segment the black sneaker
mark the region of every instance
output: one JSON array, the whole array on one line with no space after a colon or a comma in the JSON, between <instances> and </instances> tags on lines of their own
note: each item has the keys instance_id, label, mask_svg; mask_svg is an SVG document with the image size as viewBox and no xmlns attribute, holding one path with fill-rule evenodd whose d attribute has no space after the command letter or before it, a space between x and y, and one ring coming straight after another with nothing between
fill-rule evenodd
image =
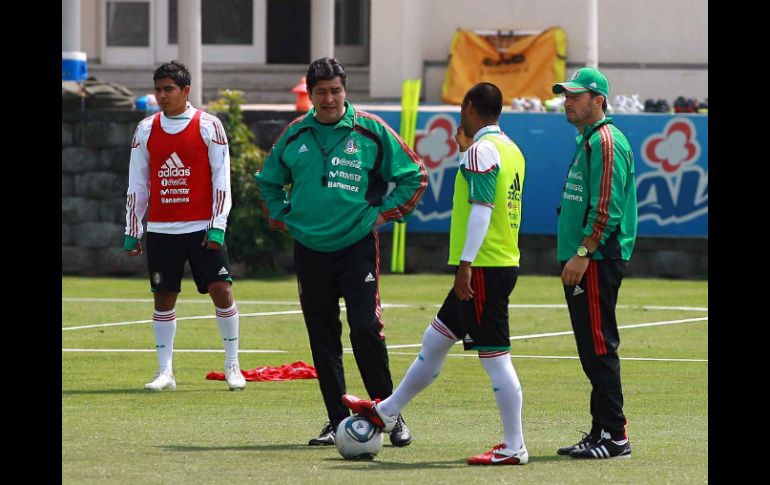
<instances>
[{"instance_id":1,"label":"black sneaker","mask_svg":"<svg viewBox=\"0 0 770 485\"><path fill-rule=\"evenodd\" d=\"M621 458L630 458L631 454L631 447L628 437L621 441L613 441L608 433L603 432L600 440L591 446L581 450L572 450L569 455L573 458L594 459Z\"/></svg>"},{"instance_id":2,"label":"black sneaker","mask_svg":"<svg viewBox=\"0 0 770 485\"><path fill-rule=\"evenodd\" d=\"M318 437L309 440L308 445L311 446L327 446L335 444L335 428L330 422L326 422L324 427L321 431Z\"/></svg>"},{"instance_id":3,"label":"black sneaker","mask_svg":"<svg viewBox=\"0 0 770 485\"><path fill-rule=\"evenodd\" d=\"M401 415L399 414L397 421L393 429L390 434L390 440L392 445L396 447L404 447L410 444L412 440L412 436Z\"/></svg>"},{"instance_id":4,"label":"black sneaker","mask_svg":"<svg viewBox=\"0 0 770 485\"><path fill-rule=\"evenodd\" d=\"M573 445L562 447L557 450L557 454L562 455L569 455L573 451L578 451L586 449L594 445L599 439L597 436L583 432L583 436L580 441Z\"/></svg>"}]
</instances>

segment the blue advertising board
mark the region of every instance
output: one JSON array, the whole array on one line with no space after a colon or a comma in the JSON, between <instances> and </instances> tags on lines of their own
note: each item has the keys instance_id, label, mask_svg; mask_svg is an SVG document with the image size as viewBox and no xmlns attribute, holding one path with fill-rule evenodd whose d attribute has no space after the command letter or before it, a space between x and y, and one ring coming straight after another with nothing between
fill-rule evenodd
<instances>
[{"instance_id":1,"label":"blue advertising board","mask_svg":"<svg viewBox=\"0 0 770 485\"><path fill-rule=\"evenodd\" d=\"M663 236L708 237L708 116L688 114L644 114L619 114L612 116L616 125L627 137L633 149L635 161L640 236ZM564 113L504 113L500 117L500 128L519 145L526 159L526 172L523 193L523 215L521 234L556 234L556 209L559 204L565 176L574 153L577 130L567 122ZM418 111L415 148L425 162L429 177L428 187L421 202L408 222L408 232L448 232L455 175L459 165L458 148L453 138L459 121L459 108L451 110L423 107ZM400 126L400 111L371 110L393 127Z\"/></svg>"}]
</instances>

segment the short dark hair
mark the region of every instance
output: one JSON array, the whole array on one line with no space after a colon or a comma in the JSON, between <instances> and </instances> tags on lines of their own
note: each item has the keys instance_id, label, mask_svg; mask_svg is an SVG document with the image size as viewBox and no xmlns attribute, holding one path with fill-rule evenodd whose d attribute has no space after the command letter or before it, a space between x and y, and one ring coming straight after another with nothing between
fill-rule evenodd
<instances>
[{"instance_id":1,"label":"short dark hair","mask_svg":"<svg viewBox=\"0 0 770 485\"><path fill-rule=\"evenodd\" d=\"M344 88L346 89L346 81L347 77L345 68L337 59L325 57L314 61L309 66L306 77L306 84L308 93L312 93L313 88L320 80L331 80L338 76Z\"/></svg>"},{"instance_id":2,"label":"short dark hair","mask_svg":"<svg viewBox=\"0 0 770 485\"><path fill-rule=\"evenodd\" d=\"M172 60L163 64L156 69L153 76L153 81L165 78L169 78L173 80L176 85L181 89L191 84L191 76L185 65L176 60Z\"/></svg>"},{"instance_id":3,"label":"short dark hair","mask_svg":"<svg viewBox=\"0 0 770 485\"><path fill-rule=\"evenodd\" d=\"M500 90L496 85L487 82L483 82L475 85L468 90L463 100L463 107L470 101L483 120L497 120L502 110L502 94Z\"/></svg>"},{"instance_id":4,"label":"short dark hair","mask_svg":"<svg viewBox=\"0 0 770 485\"><path fill-rule=\"evenodd\" d=\"M607 110L607 97L602 94L593 91L589 91L591 98L595 98L597 96L603 96L604 100L603 101L602 109L605 114Z\"/></svg>"}]
</instances>

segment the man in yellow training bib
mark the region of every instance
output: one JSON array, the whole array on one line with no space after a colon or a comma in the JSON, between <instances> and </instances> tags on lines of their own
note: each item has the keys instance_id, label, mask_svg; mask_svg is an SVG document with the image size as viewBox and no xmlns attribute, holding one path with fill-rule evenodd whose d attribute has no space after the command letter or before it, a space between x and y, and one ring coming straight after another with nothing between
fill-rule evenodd
<instances>
[{"instance_id":1,"label":"man in yellow training bib","mask_svg":"<svg viewBox=\"0 0 770 485\"><path fill-rule=\"evenodd\" d=\"M401 410L436 378L452 345L462 339L465 350L476 350L482 365L490 377L503 428L502 442L484 453L468 458L468 465L522 465L528 462L528 453L523 438L521 417L522 403L521 386L510 358L508 309L509 297L516 283L520 256L518 245L525 160L517 145L500 130L498 120L502 107L502 95L498 87L489 83L478 83L466 93L461 110L461 124L456 135L462 156L455 184L451 222L449 265L457 265L454 284L438 313L424 332L421 351L392 395L381 402L364 400L351 395L343 395L343 403L352 410L369 419L386 432L394 426Z\"/></svg>"}]
</instances>

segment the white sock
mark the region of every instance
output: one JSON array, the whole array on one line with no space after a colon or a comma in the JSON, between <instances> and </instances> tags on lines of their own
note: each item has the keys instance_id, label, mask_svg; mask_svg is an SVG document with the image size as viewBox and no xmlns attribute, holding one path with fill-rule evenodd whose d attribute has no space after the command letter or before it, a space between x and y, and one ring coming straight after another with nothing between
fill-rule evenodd
<instances>
[{"instance_id":1,"label":"white sock","mask_svg":"<svg viewBox=\"0 0 770 485\"><path fill-rule=\"evenodd\" d=\"M386 415L395 416L406 406L411 399L433 382L438 375L442 367L447 354L452 346L458 339L436 316L424 333L420 353L408 370L406 374L392 394L378 405L379 409Z\"/></svg>"},{"instance_id":2,"label":"white sock","mask_svg":"<svg viewBox=\"0 0 770 485\"><path fill-rule=\"evenodd\" d=\"M159 371L162 373L173 374L173 367L172 363L173 355L173 346L177 323L175 309L167 311L161 311L155 310L153 317L153 329L156 345L156 354L159 366Z\"/></svg>"},{"instance_id":3,"label":"white sock","mask_svg":"<svg viewBox=\"0 0 770 485\"><path fill-rule=\"evenodd\" d=\"M496 401L503 427L503 441L509 449L518 450L524 444L521 417L523 398L520 382L515 371L510 358L510 351L479 351L480 361L491 379Z\"/></svg>"},{"instance_id":4,"label":"white sock","mask_svg":"<svg viewBox=\"0 0 770 485\"><path fill-rule=\"evenodd\" d=\"M225 366L233 362L238 362L239 338L239 312L235 302L229 307L224 309L216 308L216 320L224 343L225 355Z\"/></svg>"}]
</instances>

